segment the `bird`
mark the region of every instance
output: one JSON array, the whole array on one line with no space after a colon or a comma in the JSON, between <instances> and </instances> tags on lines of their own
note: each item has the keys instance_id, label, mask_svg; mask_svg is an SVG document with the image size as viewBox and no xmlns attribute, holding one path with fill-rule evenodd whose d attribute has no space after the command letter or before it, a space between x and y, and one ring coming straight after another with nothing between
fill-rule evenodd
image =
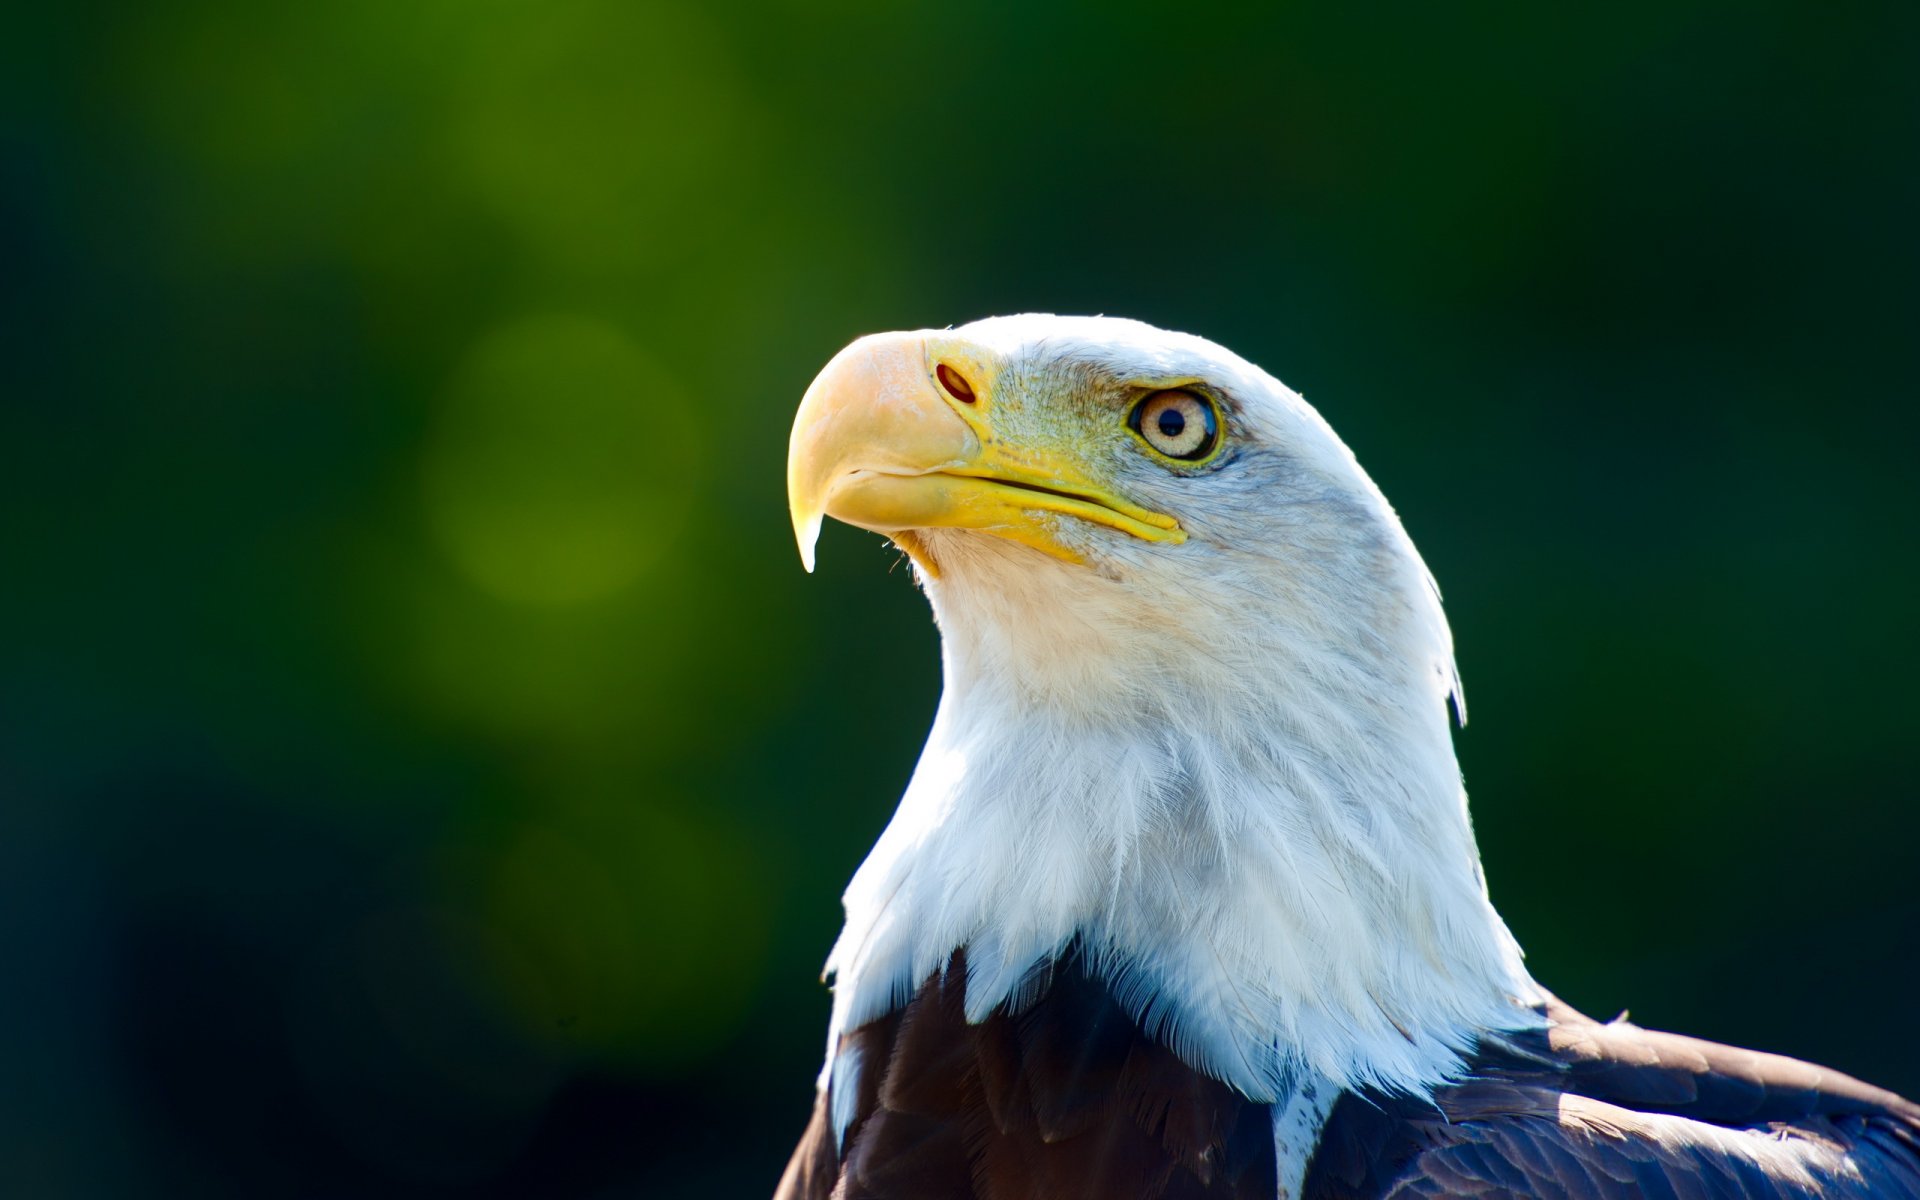
<instances>
[{"instance_id":1,"label":"bird","mask_svg":"<svg viewBox=\"0 0 1920 1200\"><path fill-rule=\"evenodd\" d=\"M926 743L895 813L845 890L845 923L826 963L833 990L826 1054L809 1122L776 1189L777 1200L1195 1200L1199 1198L1920 1196L1920 1106L1830 1068L1583 1015L1536 983L1487 889L1452 741L1464 704L1438 588L1392 507L1322 415L1272 375L1211 341L1126 319L1033 314L858 338L829 361L803 394L790 437L787 484L792 524L808 572L824 517L882 534L906 554L940 631L943 689Z\"/></svg>"}]
</instances>

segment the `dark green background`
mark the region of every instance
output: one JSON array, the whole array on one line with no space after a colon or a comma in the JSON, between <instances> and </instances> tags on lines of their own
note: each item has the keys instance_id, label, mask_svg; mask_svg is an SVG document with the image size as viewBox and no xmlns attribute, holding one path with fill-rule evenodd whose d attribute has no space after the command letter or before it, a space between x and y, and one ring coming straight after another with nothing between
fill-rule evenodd
<instances>
[{"instance_id":1,"label":"dark green background","mask_svg":"<svg viewBox=\"0 0 1920 1200\"><path fill-rule=\"evenodd\" d=\"M801 574L783 510L788 418L814 370L855 334L1025 310L1126 314L1212 337L1267 366L1316 401L1395 501L1447 591L1474 721L1459 738L1494 891L1544 981L1593 1011L1803 1054L1920 1093L1914 615L1920 5L1679 0L1598 6L1273 4L1263 16L1142 4L673 6L602 0L358 0L306 5L36 5L0 27L0 490L0 1181L16 1196L754 1197L769 1190L809 1106L828 1000L815 978L838 922L837 896L909 773L937 693L935 634L895 555L870 536L828 529L818 577Z\"/></svg>"}]
</instances>

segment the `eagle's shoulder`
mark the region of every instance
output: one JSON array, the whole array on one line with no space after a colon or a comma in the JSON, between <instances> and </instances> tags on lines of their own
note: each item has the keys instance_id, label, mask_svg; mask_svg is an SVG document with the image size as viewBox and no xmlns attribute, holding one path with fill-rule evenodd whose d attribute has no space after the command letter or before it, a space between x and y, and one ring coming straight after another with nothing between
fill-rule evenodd
<instances>
[{"instance_id":1,"label":"eagle's shoulder","mask_svg":"<svg viewBox=\"0 0 1920 1200\"><path fill-rule=\"evenodd\" d=\"M1920 1106L1839 1073L1799 1061L1615 1023L1601 1024L1551 1000L1545 1031L1483 1046L1464 1078L1426 1100L1353 1094L1342 1098L1329 1117L1307 1181L1306 1195L1327 1198L1456 1196L1678 1197L1920 1197Z\"/></svg>"},{"instance_id":2,"label":"eagle's shoulder","mask_svg":"<svg viewBox=\"0 0 1920 1200\"><path fill-rule=\"evenodd\" d=\"M1047 1200L1162 1198L1166 1200L1271 1200L1276 1190L1271 1111L1191 1068L1140 1029L1110 992L1070 954L1053 967L1051 980L1019 1011L998 1010L977 1024L965 1020L965 956L958 954L901 1009L843 1036L838 1057L856 1068L833 1075L775 1196L780 1200ZM847 1115L844 1148L835 1132L836 1107Z\"/></svg>"}]
</instances>

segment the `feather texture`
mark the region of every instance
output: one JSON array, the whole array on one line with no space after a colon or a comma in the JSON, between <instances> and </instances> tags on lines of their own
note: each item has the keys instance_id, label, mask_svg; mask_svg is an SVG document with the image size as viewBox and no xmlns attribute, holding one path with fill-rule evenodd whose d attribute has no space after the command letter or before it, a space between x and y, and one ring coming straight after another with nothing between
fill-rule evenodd
<instances>
[{"instance_id":1,"label":"feather texture","mask_svg":"<svg viewBox=\"0 0 1920 1200\"><path fill-rule=\"evenodd\" d=\"M1496 1049L1476 1058L1467 1077L1438 1091L1430 1104L1388 1096L1345 1097L1333 1111L1308 1175L1306 1195L1322 1200L1370 1200L1375 1197L1691 1197L1920 1197L1920 1106L1831 1070L1793 1060L1619 1024L1602 1025L1553 1000L1549 1032L1522 1039L1521 1054Z\"/></svg>"},{"instance_id":2,"label":"feather texture","mask_svg":"<svg viewBox=\"0 0 1920 1200\"><path fill-rule=\"evenodd\" d=\"M843 1151L827 1114L840 1099L823 1093L776 1200L1162 1200L1213 1197L1324 1200L1432 1197L1835 1197L1920 1197L1920 1105L1811 1064L1619 1024L1601 1025L1550 998L1542 1031L1490 1043L1470 1055L1464 1075L1426 1099L1376 1092L1346 1094L1315 1131L1299 1192L1279 1192L1271 1111L1194 1070L1139 1029L1107 988L1071 950L1024 1012L998 1011L977 1024L965 1017L959 955L901 1010L850 1033L848 1043L879 1070L862 1074Z\"/></svg>"},{"instance_id":3,"label":"feather texture","mask_svg":"<svg viewBox=\"0 0 1920 1200\"><path fill-rule=\"evenodd\" d=\"M780 1200L931 1198L978 1200L1175 1200L1272 1200L1275 1193L1272 1127L1268 1108L1195 1071L1139 1027L1073 950L1047 974L1039 997L1020 1012L1004 1008L975 1023L965 1014L966 959L959 953L901 1009L848 1034L844 1049L866 1062L842 1150L830 1114L839 1098L823 1092L811 1126L780 1187Z\"/></svg>"}]
</instances>

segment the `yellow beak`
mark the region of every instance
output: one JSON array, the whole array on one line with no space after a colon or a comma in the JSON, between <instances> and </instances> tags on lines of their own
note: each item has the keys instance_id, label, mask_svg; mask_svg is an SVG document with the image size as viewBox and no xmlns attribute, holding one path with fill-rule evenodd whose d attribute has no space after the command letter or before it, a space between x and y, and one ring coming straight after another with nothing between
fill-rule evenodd
<instances>
[{"instance_id":1,"label":"yellow beak","mask_svg":"<svg viewBox=\"0 0 1920 1200\"><path fill-rule=\"evenodd\" d=\"M994 435L995 405L1015 401L994 397L978 370L971 381L980 390L969 400L942 389L935 372L949 358L980 365L984 355L938 332L879 334L860 339L835 356L812 383L801 402L790 440L788 479L790 513L804 566L811 572L821 520L827 516L892 537L931 575L938 569L913 531L939 527L974 529L1026 544L1068 561L1083 561L1058 535L1063 517L1091 521L1152 542L1177 543L1186 539L1174 518L1135 506L1090 479L1071 454L1033 444L1011 447Z\"/></svg>"}]
</instances>

